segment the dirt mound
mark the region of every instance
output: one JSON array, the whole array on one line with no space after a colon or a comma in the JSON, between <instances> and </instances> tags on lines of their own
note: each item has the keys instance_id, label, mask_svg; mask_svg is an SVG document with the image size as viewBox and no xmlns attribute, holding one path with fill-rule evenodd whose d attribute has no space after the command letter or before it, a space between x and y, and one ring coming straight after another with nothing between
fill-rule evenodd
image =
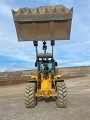
<instances>
[{"instance_id":1,"label":"dirt mound","mask_svg":"<svg viewBox=\"0 0 90 120\"><path fill-rule=\"evenodd\" d=\"M22 8L19 8L18 11L14 11L15 13L13 14L17 15L24 14L22 15L36 14L54 14L54 13L58 14L65 13L69 13L67 14L71 13L71 10L60 4L61 5L49 6L42 6L35 8L30 8L26 7Z\"/></svg>"}]
</instances>

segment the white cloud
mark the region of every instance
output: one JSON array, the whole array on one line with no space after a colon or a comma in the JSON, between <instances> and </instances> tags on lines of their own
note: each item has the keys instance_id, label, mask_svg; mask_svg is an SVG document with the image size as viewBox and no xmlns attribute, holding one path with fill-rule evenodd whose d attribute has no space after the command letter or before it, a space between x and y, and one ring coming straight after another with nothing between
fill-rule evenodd
<instances>
[{"instance_id":1,"label":"white cloud","mask_svg":"<svg viewBox=\"0 0 90 120\"><path fill-rule=\"evenodd\" d=\"M10 6L6 5L2 3L0 3L0 14L3 15L10 17L11 17L11 10Z\"/></svg>"},{"instance_id":2,"label":"white cloud","mask_svg":"<svg viewBox=\"0 0 90 120\"><path fill-rule=\"evenodd\" d=\"M1 72L8 71L12 71L25 70L26 69L27 70L34 69L34 64L28 63L18 63L20 64L16 63L3 63L1 64L0 65L0 70Z\"/></svg>"},{"instance_id":3,"label":"white cloud","mask_svg":"<svg viewBox=\"0 0 90 120\"><path fill-rule=\"evenodd\" d=\"M34 61L34 48L32 43L28 42L29 43L23 43L25 42L22 43L18 42L17 38L14 24L13 19L11 13L11 9L12 7L7 4L2 2L0 5L0 9L1 9L0 11L1 15L0 13L1 18L0 23L1 23L0 38L0 55L5 56L11 57L16 59L21 60L21 59L25 61Z\"/></svg>"}]
</instances>

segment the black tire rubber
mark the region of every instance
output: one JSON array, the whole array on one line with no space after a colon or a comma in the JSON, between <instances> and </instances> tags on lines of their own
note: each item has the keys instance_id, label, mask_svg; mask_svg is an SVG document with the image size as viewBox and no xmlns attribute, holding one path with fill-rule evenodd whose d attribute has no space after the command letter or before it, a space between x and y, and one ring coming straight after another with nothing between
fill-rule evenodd
<instances>
[{"instance_id":1,"label":"black tire rubber","mask_svg":"<svg viewBox=\"0 0 90 120\"><path fill-rule=\"evenodd\" d=\"M66 86L64 82L57 82L56 85L57 90L56 88L57 92L57 96L56 105L61 108L66 108L67 106L67 91Z\"/></svg>"},{"instance_id":2,"label":"black tire rubber","mask_svg":"<svg viewBox=\"0 0 90 120\"><path fill-rule=\"evenodd\" d=\"M36 84L32 82L30 84L29 82L25 89L25 104L26 108L31 108L35 107L37 103L37 99L35 95L36 91L35 88L36 90Z\"/></svg>"}]
</instances>

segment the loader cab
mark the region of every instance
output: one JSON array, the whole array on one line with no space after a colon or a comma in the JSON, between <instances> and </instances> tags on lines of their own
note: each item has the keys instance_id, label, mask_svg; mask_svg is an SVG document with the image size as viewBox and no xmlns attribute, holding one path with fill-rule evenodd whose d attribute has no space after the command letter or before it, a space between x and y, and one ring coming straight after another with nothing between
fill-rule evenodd
<instances>
[{"instance_id":1,"label":"loader cab","mask_svg":"<svg viewBox=\"0 0 90 120\"><path fill-rule=\"evenodd\" d=\"M52 71L53 70L52 65L52 63L41 63L40 66L40 71L49 70L47 71Z\"/></svg>"},{"instance_id":2,"label":"loader cab","mask_svg":"<svg viewBox=\"0 0 90 120\"><path fill-rule=\"evenodd\" d=\"M37 70L40 72L49 71L47 72L55 73L55 66L57 66L57 62L50 60L46 61L48 60L42 60L44 61L40 60L37 62Z\"/></svg>"}]
</instances>

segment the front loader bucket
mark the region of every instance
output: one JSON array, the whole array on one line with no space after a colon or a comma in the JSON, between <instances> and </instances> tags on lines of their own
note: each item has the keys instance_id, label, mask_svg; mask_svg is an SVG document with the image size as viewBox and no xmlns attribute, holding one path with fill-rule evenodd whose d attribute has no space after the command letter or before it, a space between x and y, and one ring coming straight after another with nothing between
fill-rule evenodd
<instances>
[{"instance_id":1,"label":"front loader bucket","mask_svg":"<svg viewBox=\"0 0 90 120\"><path fill-rule=\"evenodd\" d=\"M21 8L17 11L12 10L13 17L15 25L18 38L19 41L32 41L55 40L69 40L70 38L71 24L72 20L73 8L69 9L65 7L62 5L57 5L55 6L45 6L32 9L30 8Z\"/></svg>"}]
</instances>

